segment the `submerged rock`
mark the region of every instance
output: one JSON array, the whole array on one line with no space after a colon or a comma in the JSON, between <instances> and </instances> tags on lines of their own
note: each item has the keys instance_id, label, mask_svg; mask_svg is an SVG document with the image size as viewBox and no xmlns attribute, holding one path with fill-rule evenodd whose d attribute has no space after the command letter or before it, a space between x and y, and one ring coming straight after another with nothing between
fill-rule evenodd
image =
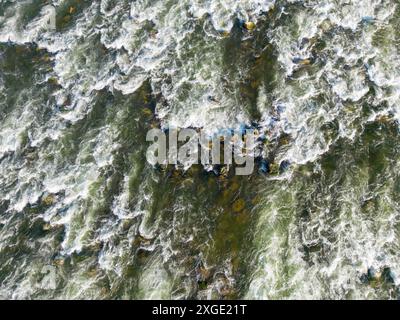
<instances>
[{"instance_id":1,"label":"submerged rock","mask_svg":"<svg viewBox=\"0 0 400 320\"><path fill-rule=\"evenodd\" d=\"M285 161L282 161L279 167L279 173L284 173L290 166L290 162L287 160L283 160Z\"/></svg>"},{"instance_id":2,"label":"submerged rock","mask_svg":"<svg viewBox=\"0 0 400 320\"><path fill-rule=\"evenodd\" d=\"M229 31L223 30L224 31L220 31L221 36L226 38L229 37L231 36L229 35L231 35Z\"/></svg>"},{"instance_id":3,"label":"submerged rock","mask_svg":"<svg viewBox=\"0 0 400 320\"><path fill-rule=\"evenodd\" d=\"M395 286L394 275L390 267L385 267L378 269L378 270L373 267L370 267L365 274L362 275L360 280L365 284L367 284L376 289L380 288L385 289L389 289L394 287Z\"/></svg>"},{"instance_id":4,"label":"submerged rock","mask_svg":"<svg viewBox=\"0 0 400 320\"><path fill-rule=\"evenodd\" d=\"M235 213L241 212L245 207L245 201L242 199L238 199L240 200L235 201L232 207L232 208Z\"/></svg>"},{"instance_id":5,"label":"submerged rock","mask_svg":"<svg viewBox=\"0 0 400 320\"><path fill-rule=\"evenodd\" d=\"M48 195L46 196L42 199L42 201L43 205L48 206L50 206L54 204L56 199L54 195Z\"/></svg>"},{"instance_id":6,"label":"submerged rock","mask_svg":"<svg viewBox=\"0 0 400 320\"><path fill-rule=\"evenodd\" d=\"M254 22L248 21L249 22L245 22L243 25L245 29L249 31L253 31L256 27L256 24Z\"/></svg>"},{"instance_id":7,"label":"submerged rock","mask_svg":"<svg viewBox=\"0 0 400 320\"><path fill-rule=\"evenodd\" d=\"M65 259L63 258L58 258L54 260L53 263L55 266L63 266L65 263Z\"/></svg>"},{"instance_id":8,"label":"submerged rock","mask_svg":"<svg viewBox=\"0 0 400 320\"><path fill-rule=\"evenodd\" d=\"M310 65L311 63L311 59L307 58L294 57L292 61L296 64L305 66L306 65Z\"/></svg>"},{"instance_id":9,"label":"submerged rock","mask_svg":"<svg viewBox=\"0 0 400 320\"><path fill-rule=\"evenodd\" d=\"M279 173L279 165L276 163L271 163L270 166L270 171L269 169L270 174L275 175Z\"/></svg>"},{"instance_id":10,"label":"submerged rock","mask_svg":"<svg viewBox=\"0 0 400 320\"><path fill-rule=\"evenodd\" d=\"M142 110L142 114L146 117L152 117L153 115L152 109L151 111L149 108L143 108Z\"/></svg>"},{"instance_id":11,"label":"submerged rock","mask_svg":"<svg viewBox=\"0 0 400 320\"><path fill-rule=\"evenodd\" d=\"M57 86L59 85L58 79L54 77L50 77L48 80L48 83L52 85Z\"/></svg>"}]
</instances>

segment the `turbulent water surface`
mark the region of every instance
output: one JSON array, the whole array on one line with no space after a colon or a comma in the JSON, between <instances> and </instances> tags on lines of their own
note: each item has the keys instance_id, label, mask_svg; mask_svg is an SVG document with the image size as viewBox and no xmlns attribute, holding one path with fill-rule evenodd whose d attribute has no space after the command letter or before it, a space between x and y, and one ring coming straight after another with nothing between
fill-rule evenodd
<instances>
[{"instance_id":1,"label":"turbulent water surface","mask_svg":"<svg viewBox=\"0 0 400 320\"><path fill-rule=\"evenodd\" d=\"M53 0L0 0L0 299L66 298L71 299L324 299L396 299L400 297L400 4L398 0L283 1L263 0ZM194 165L187 171L172 167L154 168L146 162L146 132L152 128L201 128L208 131L254 123L268 135L260 150L269 170L255 170L251 176L236 176L233 170L219 175ZM51 8L56 10L55 30L46 25ZM44 284L49 271L54 277Z\"/></svg>"}]
</instances>

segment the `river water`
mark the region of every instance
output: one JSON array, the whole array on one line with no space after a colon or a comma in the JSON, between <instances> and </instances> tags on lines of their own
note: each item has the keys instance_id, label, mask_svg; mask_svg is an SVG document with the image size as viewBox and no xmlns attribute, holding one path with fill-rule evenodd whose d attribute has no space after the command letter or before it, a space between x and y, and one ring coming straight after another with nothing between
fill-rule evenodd
<instances>
[{"instance_id":1,"label":"river water","mask_svg":"<svg viewBox=\"0 0 400 320\"><path fill-rule=\"evenodd\" d=\"M52 1L0 0L0 299L66 298L73 299L398 299L400 295L400 52L400 9L398 0L286 1L258 0L58 0ZM152 128L199 128L211 132L223 128L254 124L268 136L260 147L269 170L256 169L251 176L235 176L233 169L224 174L215 174L195 165L186 171L175 167L153 167L146 162L146 132ZM55 28L45 25L55 11Z\"/></svg>"}]
</instances>

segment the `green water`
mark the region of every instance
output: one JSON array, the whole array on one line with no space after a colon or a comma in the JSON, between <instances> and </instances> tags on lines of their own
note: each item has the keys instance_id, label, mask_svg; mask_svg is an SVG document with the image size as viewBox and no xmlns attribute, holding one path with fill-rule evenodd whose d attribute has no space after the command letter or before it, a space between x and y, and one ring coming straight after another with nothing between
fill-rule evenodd
<instances>
[{"instance_id":1,"label":"green water","mask_svg":"<svg viewBox=\"0 0 400 320\"><path fill-rule=\"evenodd\" d=\"M0 1L0 299L70 298L75 299L399 299L399 221L400 181L398 108L400 94L399 35L399 1L324 1L206 1L71 1ZM250 176L236 176L233 169L218 175L198 164L185 171L176 166L152 167L146 160L146 133L151 129L171 126L199 128L211 131L243 124L255 124L267 132L267 140L259 145L270 172L261 172L259 160ZM52 4L56 10L56 30L44 30L39 23L44 5ZM244 21L255 21L255 30L245 30Z\"/></svg>"}]
</instances>

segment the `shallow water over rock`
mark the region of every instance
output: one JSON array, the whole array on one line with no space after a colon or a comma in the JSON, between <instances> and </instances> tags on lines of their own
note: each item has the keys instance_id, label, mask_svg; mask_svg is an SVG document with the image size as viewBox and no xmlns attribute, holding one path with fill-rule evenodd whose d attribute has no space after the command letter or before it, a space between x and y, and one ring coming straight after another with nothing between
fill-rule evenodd
<instances>
[{"instance_id":1,"label":"shallow water over rock","mask_svg":"<svg viewBox=\"0 0 400 320\"><path fill-rule=\"evenodd\" d=\"M40 2L24 1L0 1L0 298L149 299L189 298L204 299L324 299L398 299L400 282L399 245L399 185L400 10L398 0L323 1L213 0L111 1L60 0ZM153 128L200 128L209 133L243 126L257 127L266 137L260 141L256 169L251 176L237 176L225 167L213 171L196 165L185 171L174 166L152 167L146 160L146 132ZM45 24L54 9L55 29Z\"/></svg>"}]
</instances>

